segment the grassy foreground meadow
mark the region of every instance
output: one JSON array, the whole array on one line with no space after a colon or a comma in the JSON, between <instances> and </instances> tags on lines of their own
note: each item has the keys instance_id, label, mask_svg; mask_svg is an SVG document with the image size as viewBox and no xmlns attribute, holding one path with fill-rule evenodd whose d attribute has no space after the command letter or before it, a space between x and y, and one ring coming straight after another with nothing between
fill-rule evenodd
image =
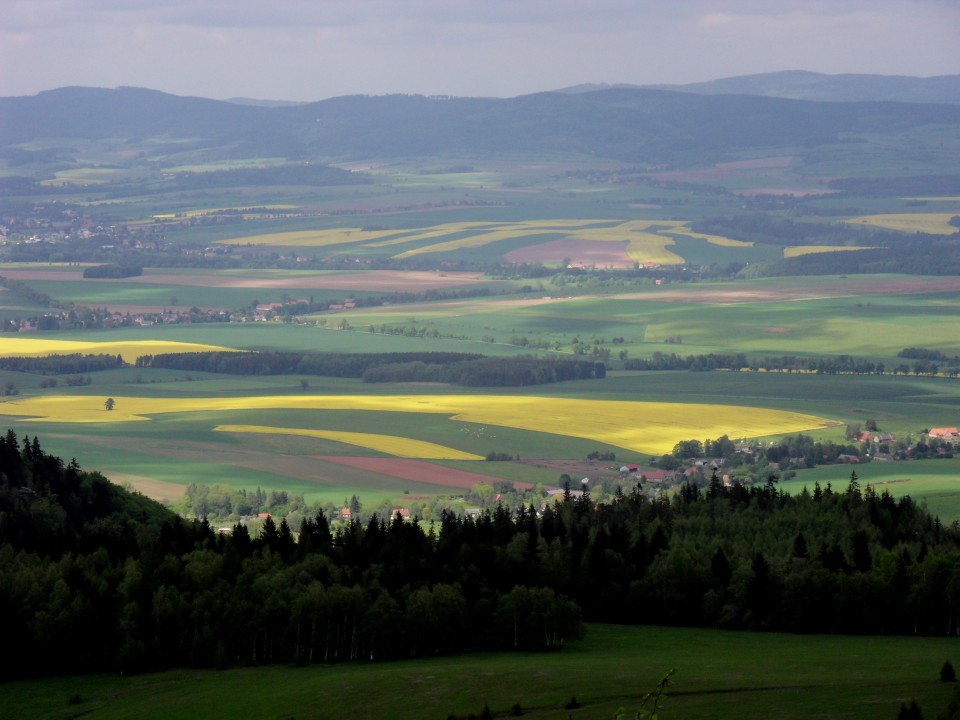
<instances>
[{"instance_id":1,"label":"grassy foreground meadow","mask_svg":"<svg viewBox=\"0 0 960 720\"><path fill-rule=\"evenodd\" d=\"M28 720L57 720L82 716L93 720L225 718L245 717L332 720L336 718L434 720L479 713L486 704L495 717L505 717L517 703L527 718L609 720L622 711L628 718L641 709L641 699L671 668L676 668L660 710L661 719L816 720L893 720L902 704L915 700L929 718L945 710L955 685L938 681L944 660L956 660L956 639L788 635L673 628L589 625L586 638L554 653L481 654L388 663L355 663L294 669L274 666L213 671L180 670L140 676L96 675L0 684L0 702L7 716ZM574 697L581 706L577 709L564 708Z\"/></svg>"}]
</instances>

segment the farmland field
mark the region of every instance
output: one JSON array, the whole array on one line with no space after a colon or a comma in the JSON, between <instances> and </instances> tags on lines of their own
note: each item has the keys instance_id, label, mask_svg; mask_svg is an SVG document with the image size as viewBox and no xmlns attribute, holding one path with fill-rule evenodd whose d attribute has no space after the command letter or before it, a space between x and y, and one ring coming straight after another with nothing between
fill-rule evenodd
<instances>
[{"instance_id":1,"label":"farmland field","mask_svg":"<svg viewBox=\"0 0 960 720\"><path fill-rule=\"evenodd\" d=\"M208 344L154 340L107 341L103 342L76 340L54 339L34 336L5 338L1 355L7 357L33 357L60 354L106 354L123 356L126 362L133 362L141 355L169 353L228 351L232 348Z\"/></svg>"},{"instance_id":2,"label":"farmland field","mask_svg":"<svg viewBox=\"0 0 960 720\"><path fill-rule=\"evenodd\" d=\"M507 241L526 239L526 245L534 247L558 235L578 249L573 253L588 252L590 243L625 243L629 262L668 265L682 264L684 259L667 248L674 244L673 233L728 248L750 248L752 244L717 236L691 232L684 222L664 220L637 220L618 222L607 219L572 220L533 220L516 223L461 222L441 224L417 230L367 230L357 227L294 231L237 237L218 241L223 244L275 246L293 248L323 248L337 246L360 246L364 248L398 250L393 257L400 259L435 253L445 253L470 248L484 247ZM535 249L520 256L539 259Z\"/></svg>"},{"instance_id":3,"label":"farmland field","mask_svg":"<svg viewBox=\"0 0 960 720\"><path fill-rule=\"evenodd\" d=\"M951 213L889 213L891 214L874 215L851 218L848 222L855 224L863 224L908 232L921 232L946 235L951 235L957 232L957 228L949 224L950 219L955 215Z\"/></svg>"},{"instance_id":4,"label":"farmland field","mask_svg":"<svg viewBox=\"0 0 960 720\"><path fill-rule=\"evenodd\" d=\"M653 408L685 409L690 426L668 425L667 450L680 439L716 437L732 428L715 425L717 407L736 424L742 420L736 406L790 411L845 422L873 420L900 437L915 435L923 427L957 424L960 390L952 379L713 372L613 373L602 381L578 381L543 388L542 400L533 400L520 389L492 398L482 391L452 394L445 386L416 386L416 395L388 395L412 390L410 386L376 386L353 380L313 378L306 394L295 377L225 378L197 373L187 380L182 373L129 369L97 374L94 385L77 388L70 397L58 389L11 398L0 405L6 424L22 436L38 434L52 451L149 492L151 480L182 486L200 480L227 483L235 487L281 489L304 494L309 501L339 501L359 491L370 504L405 494L434 495L450 489L342 463L331 458L375 457L383 454L328 438L278 434L237 434L213 430L221 424L248 425L406 437L483 457L492 450L522 457L524 463L432 460L431 464L518 482L557 485L559 473L553 460L581 459L594 450L615 451L620 462L646 462L652 436L644 432ZM875 472L890 473L890 479L919 478L933 472L937 484L892 482L882 486L893 494L929 495L931 506L945 520L960 518L960 489L950 480L960 474L949 460L861 465L857 469L869 483ZM850 466L830 466L802 473L785 487L796 492L818 479L842 487L849 477ZM74 412L79 419L99 422L38 422L18 413L48 410L58 413ZM843 424L832 428L805 428L814 436L841 440ZM148 421L120 422L136 410L164 410ZM619 430L613 427L609 408L625 408ZM602 416L596 427L580 408L595 408ZM549 411L554 406L576 414L575 422ZM116 409L107 413L102 405L107 395L116 398ZM582 438L569 434L572 423L585 426ZM18 384L26 389L23 373L8 373ZM677 405L683 398L701 405ZM622 445L636 441L633 451ZM170 487L156 496L168 497Z\"/></svg>"},{"instance_id":5,"label":"farmland field","mask_svg":"<svg viewBox=\"0 0 960 720\"><path fill-rule=\"evenodd\" d=\"M625 710L630 718L640 709L641 697L675 667L660 716L692 720L721 718L798 720L812 718L860 720L895 717L901 705L915 699L926 717L936 717L949 704L954 684L938 682L939 669L947 658L955 662L956 641L950 638L798 636L672 628L589 625L586 638L553 653L478 654L385 663L349 663L293 669L282 666L199 671L183 670L135 676L99 675L80 678L68 677L0 684L0 702L10 716L26 720L76 717L78 713L96 719L227 717L293 717L314 720L341 716L346 706L354 717L416 719L478 714L486 704L495 717L505 717L516 702L526 717L606 720ZM582 706L576 710L563 709L572 697ZM76 694L80 702L68 706L67 699ZM413 696L417 702L398 701Z\"/></svg>"},{"instance_id":6,"label":"farmland field","mask_svg":"<svg viewBox=\"0 0 960 720\"><path fill-rule=\"evenodd\" d=\"M378 452L405 458L418 458L468 460L482 460L482 456L457 450L432 443L391 435L330 430L320 430L252 425L219 425L212 429L220 432L295 435L325 439L364 448Z\"/></svg>"},{"instance_id":7,"label":"farmland field","mask_svg":"<svg viewBox=\"0 0 960 720\"><path fill-rule=\"evenodd\" d=\"M706 352L795 353L803 355L846 354L891 359L904 347L919 346L950 350L960 331L960 311L950 301L951 294L960 291L958 278L911 278L894 276L743 281L735 285L704 283L691 286L651 286L632 292L570 296L562 288L545 286L537 299L501 300L496 298L356 309L346 316L354 327L407 324L411 319L440 333L478 340L487 335L501 342L526 334L568 351L574 337L623 337L630 356L647 356L655 350L685 355ZM682 338L682 347L663 347L669 337ZM916 323L917 316L936 317L937 323Z\"/></svg>"},{"instance_id":8,"label":"farmland field","mask_svg":"<svg viewBox=\"0 0 960 720\"><path fill-rule=\"evenodd\" d=\"M689 403L653 403L529 396L466 395L347 395L327 396L307 394L298 396L185 397L171 398L116 396L116 408L106 412L99 397L87 395L58 395L10 400L1 407L4 414L23 418L29 422L82 423L118 423L147 420L152 415L192 413L227 413L234 411L278 409L289 410L334 410L347 409L355 411L441 414L455 421L549 433L562 437L579 437L645 454L660 454L671 450L679 437L689 437L693 435L751 437L782 434L821 429L833 423L823 418L784 411Z\"/></svg>"}]
</instances>

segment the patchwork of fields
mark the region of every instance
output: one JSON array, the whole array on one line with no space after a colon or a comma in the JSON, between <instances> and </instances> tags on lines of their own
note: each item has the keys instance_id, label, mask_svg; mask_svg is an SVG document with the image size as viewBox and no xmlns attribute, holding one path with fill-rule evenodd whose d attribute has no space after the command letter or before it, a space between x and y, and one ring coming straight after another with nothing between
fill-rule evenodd
<instances>
[{"instance_id":1,"label":"patchwork of fields","mask_svg":"<svg viewBox=\"0 0 960 720\"><path fill-rule=\"evenodd\" d=\"M453 468L482 477L525 483L557 484L557 461L580 461L594 449L615 452L620 459L643 462L688 438L774 437L801 431L840 441L845 424L871 418L900 435L957 423L955 383L949 379L863 378L742 373L622 374L613 359L606 380L544 386L535 396L528 390L454 392L445 386L383 386L321 378L279 377L208 376L129 367L93 374L90 385L72 389L44 388L36 375L0 371L0 381L14 383L19 394L4 398L0 413L19 434L51 435L50 447L158 496L175 497L176 488L205 477L247 488L258 484L339 500L351 486L369 497L397 497L401 488L426 495L442 491L435 469ZM601 343L632 358L667 352L795 353L813 356L847 353L875 357L893 366L898 350L913 345L955 352L952 338L960 336L960 311L951 300L960 290L960 278L885 275L647 286L643 291L568 296L548 285L537 294L360 308L308 318L306 324L252 323L185 325L4 337L0 356L86 353L120 355L130 364L138 355L218 349L276 349L307 352L465 351L504 356L531 352L520 340L549 346L538 351L569 358L576 342ZM304 284L383 287L485 282L479 273L243 271L182 269L112 283L118 287L171 289L157 281L178 282L177 290L253 290L266 299ZM522 464L477 462L492 451L524 458ZM960 515L944 485L936 501L948 516ZM391 327L433 330L435 335L404 336L386 332ZM79 273L77 268L31 269L18 265L14 272ZM329 329L344 319L358 331ZM910 492L905 484L894 484L891 492ZM107 397L115 398L114 411L103 408ZM114 445L101 445L99 437L116 438Z\"/></svg>"},{"instance_id":2,"label":"patchwork of fields","mask_svg":"<svg viewBox=\"0 0 960 720\"><path fill-rule=\"evenodd\" d=\"M579 460L597 448L643 462L687 438L771 437L804 431L839 441L845 424L874 418L901 433L957 422L951 380L939 377L915 396L894 390L929 381L902 377L867 391L868 379L708 375L638 375L619 371L619 360L672 353L867 357L893 368L903 347L916 346L955 356L960 335L960 277L858 275L683 283L555 282L551 274L515 280L459 267L458 260L495 260L577 269L739 264L867 249L848 245L768 246L693 230L690 218L741 212L742 197L763 189L818 185L797 175L800 158L780 156L719 165L705 174L658 178L665 182L733 182L741 197L695 193L684 187L658 189L585 181L560 164L478 163L473 172L421 172L391 163L363 165L379 181L372 185L302 192L257 203L245 190L222 190L204 197L130 198L114 208L133 226L161 226L174 243L197 244L283 258L351 257L336 270L302 270L297 266L225 268L146 267L142 277L84 280L82 264L22 263L0 266L0 273L61 301L130 313L197 307L229 310L296 299L341 304L345 298L372 301L353 308L296 318L304 324L236 323L3 336L0 356L105 352L131 363L142 354L232 349L308 352L454 351L506 356L530 353L563 357L599 351L611 370L603 382L560 384L534 396L528 390L451 392L447 387L376 386L312 378L235 377L126 368L95 374L90 385L64 392L27 373L0 371L0 380L14 384L18 394L4 397L0 412L19 433L51 433L51 446L146 489L169 494L197 477L227 478L232 484L342 493L351 486L382 498L415 487L425 494L439 491L428 468L477 467L476 476L555 484L554 461ZM909 212L908 199L881 214L879 204L845 219L849 223L913 233L953 234L951 197L943 197L938 212ZM92 170L61 171L52 182L83 188L118 176ZM382 304L388 294L455 293L490 295L429 302ZM19 316L30 303L8 291L0 292L0 316ZM523 466L477 461L492 451L525 458ZM223 162L222 168L275 165L275 158ZM367 269L369 257L412 266L401 269ZM181 171L195 171L204 165L178 161ZM94 210L108 200L89 198L86 206ZM103 409L107 397L115 398L115 410ZM241 221L219 224L217 216Z\"/></svg>"},{"instance_id":3,"label":"patchwork of fields","mask_svg":"<svg viewBox=\"0 0 960 720\"><path fill-rule=\"evenodd\" d=\"M218 241L222 244L312 249L339 246L358 246L377 250L409 247L391 256L398 260L426 254L454 252L461 249L487 247L496 243L526 239L528 246L523 255L529 261L557 262L554 249L548 244L559 236L569 243L573 261L584 263L577 255L583 251L588 258L592 243L624 243L626 264L680 265L686 261L668 248L675 243L673 235L680 235L728 248L751 247L752 244L717 236L692 232L686 222L666 220L634 220L623 222L597 219L593 220L533 220L515 223L505 222L470 222L448 223L418 230L367 230L357 227L335 228L326 230L285 232L246 236ZM624 266L624 260L616 259L611 266Z\"/></svg>"}]
</instances>

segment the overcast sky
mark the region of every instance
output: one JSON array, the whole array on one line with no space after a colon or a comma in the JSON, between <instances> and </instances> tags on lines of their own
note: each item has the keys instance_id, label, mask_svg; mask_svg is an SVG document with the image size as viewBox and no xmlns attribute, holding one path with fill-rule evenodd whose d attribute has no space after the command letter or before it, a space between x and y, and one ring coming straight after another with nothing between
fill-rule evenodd
<instances>
[{"instance_id":1,"label":"overcast sky","mask_svg":"<svg viewBox=\"0 0 960 720\"><path fill-rule=\"evenodd\" d=\"M212 98L242 97L308 101L349 94L410 93L508 97L584 83L680 84L762 72L797 69L828 73L876 73L927 77L960 73L960 0L3 0L0 15L0 96L27 95L67 85L110 87L125 85Z\"/></svg>"}]
</instances>

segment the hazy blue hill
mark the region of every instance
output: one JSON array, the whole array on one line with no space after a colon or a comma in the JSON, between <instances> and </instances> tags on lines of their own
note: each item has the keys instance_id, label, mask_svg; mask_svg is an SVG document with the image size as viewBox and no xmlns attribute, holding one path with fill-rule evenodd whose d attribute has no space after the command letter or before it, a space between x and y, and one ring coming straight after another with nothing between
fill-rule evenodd
<instances>
[{"instance_id":1,"label":"hazy blue hill","mask_svg":"<svg viewBox=\"0 0 960 720\"><path fill-rule=\"evenodd\" d=\"M960 104L960 75L939 76L926 78L867 74L840 74L832 75L803 71L781 71L719 79L706 82L677 85L663 85L647 86L623 84L616 85L586 84L569 87L559 91L566 93L581 93L602 90L629 88L636 89L651 88L711 95L723 95L736 94L827 102L856 102L889 101L915 103Z\"/></svg>"},{"instance_id":2,"label":"hazy blue hill","mask_svg":"<svg viewBox=\"0 0 960 720\"><path fill-rule=\"evenodd\" d=\"M690 92L713 94L747 94L819 101L891 101L917 103L941 103L960 104L960 75L941 76L926 78L861 74L844 74L830 75L801 71L784 71L780 72L744 76L682 86L677 88Z\"/></svg>"},{"instance_id":3,"label":"hazy blue hill","mask_svg":"<svg viewBox=\"0 0 960 720\"><path fill-rule=\"evenodd\" d=\"M31 96L0 99L0 143L11 144L43 137L81 138L138 137L161 134L177 137L232 135L254 126L259 118L266 117L267 109L193 97L181 97L147 89L123 87L115 89L65 87Z\"/></svg>"},{"instance_id":4,"label":"hazy blue hill","mask_svg":"<svg viewBox=\"0 0 960 720\"><path fill-rule=\"evenodd\" d=\"M676 163L724 159L742 151L762 148L808 146L835 142L839 136L864 133L889 134L931 124L960 125L960 108L948 105L911 105L900 103L819 103L749 96L715 96L657 90L621 88L579 94L541 93L508 99L465 98L440 100L417 96L346 97L275 111L306 146L322 154L361 156L421 155L442 152L510 153L579 153L629 162Z\"/></svg>"},{"instance_id":5,"label":"hazy blue hill","mask_svg":"<svg viewBox=\"0 0 960 720\"><path fill-rule=\"evenodd\" d=\"M180 97L145 89L64 88L30 97L0 98L0 145L14 145L38 138L135 138L159 135L219 145L235 144L239 151L269 152L296 160L321 157L358 158L427 155L452 152L479 153L575 153L628 162L684 165L736 158L738 153L816 146L862 134L893 135L928 125L960 126L960 107L954 105L914 104L887 102L815 102L745 95L711 95L650 89L614 88L582 93L541 93L507 99L473 98L439 99L406 95L341 97L299 106L259 107L198 98Z\"/></svg>"},{"instance_id":6,"label":"hazy blue hill","mask_svg":"<svg viewBox=\"0 0 960 720\"><path fill-rule=\"evenodd\" d=\"M260 99L240 97L233 97L225 100L227 102L240 105L264 107L283 107L296 106L306 104L302 102L279 100Z\"/></svg>"}]
</instances>

